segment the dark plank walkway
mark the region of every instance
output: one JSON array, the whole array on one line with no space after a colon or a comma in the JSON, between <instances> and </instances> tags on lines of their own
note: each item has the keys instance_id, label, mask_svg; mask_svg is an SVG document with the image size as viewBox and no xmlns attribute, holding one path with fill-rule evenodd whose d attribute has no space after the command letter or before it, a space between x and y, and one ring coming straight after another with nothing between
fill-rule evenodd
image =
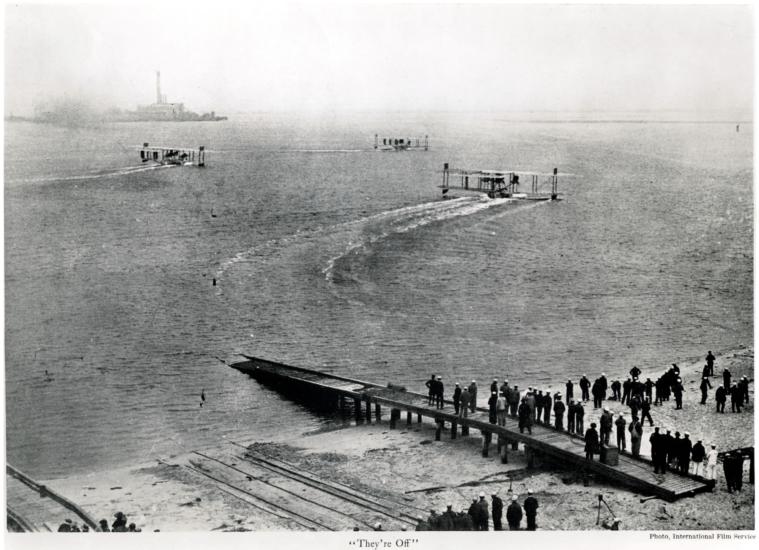
<instances>
[{"instance_id":1,"label":"dark plank walkway","mask_svg":"<svg viewBox=\"0 0 759 550\"><path fill-rule=\"evenodd\" d=\"M376 422L383 406L391 409L391 428L399 419L401 410L407 412L407 422L411 422L411 415L418 414L418 422L423 417L431 418L441 427L447 422L451 428L450 435L455 438L460 427L478 429L485 437L500 436L511 442L521 443L531 451L593 473L612 483L630 488L642 493L671 500L713 489L714 482L695 476L669 472L665 474L654 474L650 461L643 458L635 458L625 453L619 453L618 465L609 465L596 461L590 462L585 459L584 442L580 436L537 423L532 428L532 434L520 433L517 418L508 416L504 427L489 423L488 409L478 408L466 417L457 417L451 401L445 401L444 408L438 409L428 405L428 396L394 387L389 387L319 371L290 366L246 355L247 360L230 365L261 381L288 392L330 400L337 406L343 404L345 399L352 399L357 420L371 422L373 415Z\"/></svg>"}]
</instances>

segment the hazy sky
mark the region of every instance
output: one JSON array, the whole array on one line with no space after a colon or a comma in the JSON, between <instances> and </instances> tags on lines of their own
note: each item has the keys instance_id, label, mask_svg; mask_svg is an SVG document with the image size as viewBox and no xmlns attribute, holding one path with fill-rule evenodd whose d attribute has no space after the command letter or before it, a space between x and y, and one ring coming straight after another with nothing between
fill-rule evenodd
<instances>
[{"instance_id":1,"label":"hazy sky","mask_svg":"<svg viewBox=\"0 0 759 550\"><path fill-rule=\"evenodd\" d=\"M7 5L5 16L5 112L28 113L37 102L64 94L130 109L155 100L155 69L162 72L163 94L195 111L382 109L463 110L638 110L642 109L741 110L751 114L753 87L753 14L749 6L493 5L450 4L296 5L242 7L242 3L164 4L158 9L155 2L130 7L61 5L47 6Z\"/></svg>"}]
</instances>

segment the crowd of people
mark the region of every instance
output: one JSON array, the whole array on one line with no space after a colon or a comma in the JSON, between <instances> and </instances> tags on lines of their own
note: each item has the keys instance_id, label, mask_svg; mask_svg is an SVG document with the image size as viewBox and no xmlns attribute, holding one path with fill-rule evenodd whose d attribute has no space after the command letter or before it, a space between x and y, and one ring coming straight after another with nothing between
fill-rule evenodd
<instances>
[{"instance_id":1,"label":"crowd of people","mask_svg":"<svg viewBox=\"0 0 759 550\"><path fill-rule=\"evenodd\" d=\"M586 459L591 460L612 445L612 431L618 449L626 452L628 434L630 439L630 453L639 458L645 421L653 428L652 407L663 405L673 399L676 411L683 408L684 385L679 366L673 364L654 381L649 378L641 380L642 371L636 366L631 369L625 381L615 380L609 382L604 372L592 382L585 373L576 384L570 379L565 384L566 393L529 387L524 392L506 379L499 385L498 379L494 379L489 388L488 406L490 423L505 426L507 415L518 419L519 432L531 434L536 423L584 437ZM673 468L682 473L690 473L714 480L717 459L716 445L711 445L708 451L700 439L693 443L688 433L661 433L657 426L649 436L654 473L663 473ZM732 382L731 372L727 368L722 371L723 383L716 388L715 397L718 412L722 412L728 395L731 399L733 412L741 412L741 408L749 402L749 379L744 375L739 382ZM455 412L461 419L476 411L478 391L476 379L463 388L456 382L452 398ZM711 385L710 378L714 376L715 358L710 350L703 369L700 388L702 393L701 405L706 403ZM427 383L430 404L442 409L444 401L442 377L433 374ZM601 409L598 420L585 429L585 404L590 402L592 396L594 410ZM612 411L608 405L612 400L628 409L629 413ZM575 396L575 386L579 386L580 396Z\"/></svg>"},{"instance_id":2,"label":"crowd of people","mask_svg":"<svg viewBox=\"0 0 759 550\"><path fill-rule=\"evenodd\" d=\"M474 497L467 511L454 512L452 504L448 504L446 510L442 513L432 510L427 520L419 523L416 530L447 531L488 531L492 520L493 530L498 531L504 530L503 522L504 516L504 502L494 491L491 495L491 500L489 504L485 494L481 492L478 497ZM510 498L510 502L505 511L505 518L509 530L521 530L523 517L526 523L526 530L534 531L538 527L536 521L539 504L532 491L528 489L528 495L520 506L518 494L513 494Z\"/></svg>"},{"instance_id":3,"label":"crowd of people","mask_svg":"<svg viewBox=\"0 0 759 550\"><path fill-rule=\"evenodd\" d=\"M127 524L127 516L121 512L117 512L114 516L115 518L110 527L107 519L101 519L98 526L94 531L101 532L142 532L137 528L135 523L131 523ZM81 527L74 521L67 519L58 527L58 532L92 532L88 524L82 523Z\"/></svg>"}]
</instances>

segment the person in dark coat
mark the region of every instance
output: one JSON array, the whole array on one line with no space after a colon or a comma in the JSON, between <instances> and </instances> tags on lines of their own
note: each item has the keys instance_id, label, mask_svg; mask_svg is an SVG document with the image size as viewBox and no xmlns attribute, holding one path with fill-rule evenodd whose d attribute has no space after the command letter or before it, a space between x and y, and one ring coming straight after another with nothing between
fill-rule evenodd
<instances>
[{"instance_id":1,"label":"person in dark coat","mask_svg":"<svg viewBox=\"0 0 759 550\"><path fill-rule=\"evenodd\" d=\"M444 385L442 381L442 377L438 375L437 379L436 396L435 403L436 401L436 408L440 409L444 408Z\"/></svg>"},{"instance_id":2,"label":"person in dark coat","mask_svg":"<svg viewBox=\"0 0 759 550\"><path fill-rule=\"evenodd\" d=\"M591 423L590 428L586 432L584 437L585 445L586 459L592 461L593 459L593 455L597 453L599 448L599 438L595 423Z\"/></svg>"},{"instance_id":3,"label":"person in dark coat","mask_svg":"<svg viewBox=\"0 0 759 550\"><path fill-rule=\"evenodd\" d=\"M701 438L693 445L691 453L691 458L693 465L693 475L702 475L701 471L706 454L706 451L702 443Z\"/></svg>"},{"instance_id":4,"label":"person in dark coat","mask_svg":"<svg viewBox=\"0 0 759 550\"><path fill-rule=\"evenodd\" d=\"M533 433L531 430L533 422L532 412L529 406L523 398L518 410L519 421L519 425L520 433L524 433L524 430L527 429L529 434Z\"/></svg>"},{"instance_id":5,"label":"person in dark coat","mask_svg":"<svg viewBox=\"0 0 759 550\"><path fill-rule=\"evenodd\" d=\"M659 427L657 426L649 438L652 462L654 467L654 473L659 473L662 468L662 456L665 456L664 461L666 464L666 453L662 450L663 444L662 435L659 431ZM666 473L666 465L663 471L660 473Z\"/></svg>"},{"instance_id":6,"label":"person in dark coat","mask_svg":"<svg viewBox=\"0 0 759 550\"><path fill-rule=\"evenodd\" d=\"M742 396L742 403L748 406L749 402L749 381L747 377L743 376L740 381L738 385Z\"/></svg>"},{"instance_id":7,"label":"person in dark coat","mask_svg":"<svg viewBox=\"0 0 759 550\"><path fill-rule=\"evenodd\" d=\"M602 406L603 396L602 398L603 392L602 385L599 378L595 380L592 386L591 391L593 396L593 400L594 408L599 408Z\"/></svg>"},{"instance_id":8,"label":"person in dark coat","mask_svg":"<svg viewBox=\"0 0 759 550\"><path fill-rule=\"evenodd\" d=\"M546 425L550 425L550 418L554 400L551 396L550 391L545 393L544 400L544 422Z\"/></svg>"},{"instance_id":9,"label":"person in dark coat","mask_svg":"<svg viewBox=\"0 0 759 550\"><path fill-rule=\"evenodd\" d=\"M489 520L490 516L489 511L489 506L484 493L480 493L478 505L480 509L479 516L479 531L489 531Z\"/></svg>"},{"instance_id":10,"label":"person in dark coat","mask_svg":"<svg viewBox=\"0 0 759 550\"><path fill-rule=\"evenodd\" d=\"M715 399L717 408L717 412L724 413L725 404L727 399L727 393L725 388L721 385L716 388L715 394Z\"/></svg>"},{"instance_id":11,"label":"person in dark coat","mask_svg":"<svg viewBox=\"0 0 759 550\"><path fill-rule=\"evenodd\" d=\"M584 407L581 401L577 401L575 408L575 430L578 435L584 435Z\"/></svg>"},{"instance_id":12,"label":"person in dark coat","mask_svg":"<svg viewBox=\"0 0 759 550\"><path fill-rule=\"evenodd\" d=\"M538 502L536 498L532 495L532 490L528 490L528 496L524 502L524 510L526 518L527 526L527 531L536 531L536 518L538 506Z\"/></svg>"},{"instance_id":13,"label":"person in dark coat","mask_svg":"<svg viewBox=\"0 0 759 550\"><path fill-rule=\"evenodd\" d=\"M589 379L584 374L579 382L581 390L581 401L589 401L589 390L591 385Z\"/></svg>"},{"instance_id":14,"label":"person in dark coat","mask_svg":"<svg viewBox=\"0 0 759 550\"><path fill-rule=\"evenodd\" d=\"M708 377L710 376L709 372L710 372L708 365L704 365L702 369L702 378L704 377Z\"/></svg>"},{"instance_id":15,"label":"person in dark coat","mask_svg":"<svg viewBox=\"0 0 759 550\"><path fill-rule=\"evenodd\" d=\"M617 447L621 450L626 450L626 435L625 431L626 427L626 421L621 412L615 422L617 439Z\"/></svg>"},{"instance_id":16,"label":"person in dark coat","mask_svg":"<svg viewBox=\"0 0 759 550\"><path fill-rule=\"evenodd\" d=\"M520 395L519 390L516 384L507 397L509 405L509 412L512 417L517 416L520 399Z\"/></svg>"},{"instance_id":17,"label":"person in dark coat","mask_svg":"<svg viewBox=\"0 0 759 550\"><path fill-rule=\"evenodd\" d=\"M473 501L469 508L467 512L471 519L475 530L479 530L480 524L480 520L481 508L478 503L478 498L474 497Z\"/></svg>"},{"instance_id":18,"label":"person in dark coat","mask_svg":"<svg viewBox=\"0 0 759 550\"><path fill-rule=\"evenodd\" d=\"M497 401L498 399L497 392L492 392L490 397L488 401L489 411L489 421L492 425L497 423Z\"/></svg>"},{"instance_id":19,"label":"person in dark coat","mask_svg":"<svg viewBox=\"0 0 759 550\"><path fill-rule=\"evenodd\" d=\"M574 387L574 385L570 378L566 384L566 399L569 401L573 399L574 397L573 393Z\"/></svg>"},{"instance_id":20,"label":"person in dark coat","mask_svg":"<svg viewBox=\"0 0 759 550\"><path fill-rule=\"evenodd\" d=\"M534 415L535 419L539 422L543 422L544 395L542 390L538 390L537 394L535 397L535 402Z\"/></svg>"},{"instance_id":21,"label":"person in dark coat","mask_svg":"<svg viewBox=\"0 0 759 550\"><path fill-rule=\"evenodd\" d=\"M496 493L492 493L492 515L494 527L494 531L499 531L503 530L502 523L503 501L498 497Z\"/></svg>"},{"instance_id":22,"label":"person in dark coat","mask_svg":"<svg viewBox=\"0 0 759 550\"><path fill-rule=\"evenodd\" d=\"M633 457L640 457L640 447L643 434L643 428L642 424L637 417L632 417L628 430L631 435L631 450Z\"/></svg>"},{"instance_id":23,"label":"person in dark coat","mask_svg":"<svg viewBox=\"0 0 759 550\"><path fill-rule=\"evenodd\" d=\"M710 349L705 359L709 370L708 376L714 376L714 364L715 358Z\"/></svg>"},{"instance_id":24,"label":"person in dark coat","mask_svg":"<svg viewBox=\"0 0 759 550\"><path fill-rule=\"evenodd\" d=\"M452 398L455 411L455 414L458 415L461 401L462 390L458 382L456 383Z\"/></svg>"},{"instance_id":25,"label":"person in dark coat","mask_svg":"<svg viewBox=\"0 0 759 550\"><path fill-rule=\"evenodd\" d=\"M611 399L613 400L617 400L621 401L622 397L621 392L621 383L618 381L620 380L616 380L611 383L611 388L612 394Z\"/></svg>"},{"instance_id":26,"label":"person in dark coat","mask_svg":"<svg viewBox=\"0 0 759 550\"><path fill-rule=\"evenodd\" d=\"M731 387L731 376L732 376L729 370L730 369L725 368L723 371L723 384L726 389L732 388Z\"/></svg>"},{"instance_id":27,"label":"person in dark coat","mask_svg":"<svg viewBox=\"0 0 759 550\"><path fill-rule=\"evenodd\" d=\"M712 388L708 377L704 376L702 379L700 386L701 394L701 400L700 404L706 404L707 398L707 390Z\"/></svg>"},{"instance_id":28,"label":"person in dark coat","mask_svg":"<svg viewBox=\"0 0 759 550\"><path fill-rule=\"evenodd\" d=\"M561 400L554 401L555 428L555 429L559 431L563 431L564 429L563 420L564 422L564 413L566 408L564 404Z\"/></svg>"},{"instance_id":29,"label":"person in dark coat","mask_svg":"<svg viewBox=\"0 0 759 550\"><path fill-rule=\"evenodd\" d=\"M432 374L430 379L425 382L425 386L427 387L429 392L428 405L432 406L434 402L436 393L436 374Z\"/></svg>"},{"instance_id":30,"label":"person in dark coat","mask_svg":"<svg viewBox=\"0 0 759 550\"><path fill-rule=\"evenodd\" d=\"M518 497L516 494L512 496L512 503L508 506L506 515L508 524L510 530L519 530L523 514L522 509L518 502Z\"/></svg>"},{"instance_id":31,"label":"person in dark coat","mask_svg":"<svg viewBox=\"0 0 759 550\"><path fill-rule=\"evenodd\" d=\"M680 442L680 446L678 460L678 469L683 474L689 474L690 460L692 448L692 443L689 437L689 433L685 431L683 439Z\"/></svg>"},{"instance_id":32,"label":"person in dark coat","mask_svg":"<svg viewBox=\"0 0 759 550\"><path fill-rule=\"evenodd\" d=\"M626 381L622 385L622 389L623 391L621 400L622 404L628 404L631 394L632 379L629 376Z\"/></svg>"},{"instance_id":33,"label":"person in dark coat","mask_svg":"<svg viewBox=\"0 0 759 550\"><path fill-rule=\"evenodd\" d=\"M493 381L490 388L491 393L491 395L494 391L497 395L498 391L498 383L497 379L493 379Z\"/></svg>"},{"instance_id":34,"label":"person in dark coat","mask_svg":"<svg viewBox=\"0 0 759 550\"><path fill-rule=\"evenodd\" d=\"M676 430L674 438L671 434L671 430L667 430L665 436L666 462L668 466L672 467L673 463L676 459L679 448L680 440L680 432Z\"/></svg>"},{"instance_id":35,"label":"person in dark coat","mask_svg":"<svg viewBox=\"0 0 759 550\"><path fill-rule=\"evenodd\" d=\"M127 528L127 517L121 512L117 512L114 516L116 519L112 522L111 528L112 532L126 532Z\"/></svg>"},{"instance_id":36,"label":"person in dark coat","mask_svg":"<svg viewBox=\"0 0 759 550\"><path fill-rule=\"evenodd\" d=\"M676 404L676 409L682 409L682 398L684 390L681 379L677 378L672 386L672 390L675 398Z\"/></svg>"},{"instance_id":37,"label":"person in dark coat","mask_svg":"<svg viewBox=\"0 0 759 550\"><path fill-rule=\"evenodd\" d=\"M742 394L737 385L738 384L733 383L730 389L731 407L732 412L741 412L741 407L743 398Z\"/></svg>"},{"instance_id":38,"label":"person in dark coat","mask_svg":"<svg viewBox=\"0 0 759 550\"><path fill-rule=\"evenodd\" d=\"M469 402L470 410L473 414L475 412L477 404L477 385L475 380L472 380L472 382L469 386L469 397L470 395Z\"/></svg>"},{"instance_id":39,"label":"person in dark coat","mask_svg":"<svg viewBox=\"0 0 759 550\"><path fill-rule=\"evenodd\" d=\"M465 418L468 416L470 397L469 393L468 388L464 388L461 393L460 403L460 407L458 413L459 417Z\"/></svg>"},{"instance_id":40,"label":"person in dark coat","mask_svg":"<svg viewBox=\"0 0 759 550\"><path fill-rule=\"evenodd\" d=\"M650 413L650 403L648 400L644 400L641 404L641 423L648 419L651 427L654 424Z\"/></svg>"},{"instance_id":41,"label":"person in dark coat","mask_svg":"<svg viewBox=\"0 0 759 550\"><path fill-rule=\"evenodd\" d=\"M653 383L650 378L647 378L645 383L644 384L644 389L645 397L649 402L653 402L653 397L652 393L654 385L654 381Z\"/></svg>"},{"instance_id":42,"label":"person in dark coat","mask_svg":"<svg viewBox=\"0 0 759 550\"><path fill-rule=\"evenodd\" d=\"M642 404L640 399L637 395L631 397L628 401L628 403L630 410L632 416L637 416L641 408Z\"/></svg>"}]
</instances>

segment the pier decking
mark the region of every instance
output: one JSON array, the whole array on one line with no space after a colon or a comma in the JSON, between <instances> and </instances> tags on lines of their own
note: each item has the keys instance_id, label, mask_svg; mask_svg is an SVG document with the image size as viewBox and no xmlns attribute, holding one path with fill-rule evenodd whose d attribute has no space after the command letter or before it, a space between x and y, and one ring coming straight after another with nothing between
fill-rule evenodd
<instances>
[{"instance_id":1,"label":"pier decking","mask_svg":"<svg viewBox=\"0 0 759 550\"><path fill-rule=\"evenodd\" d=\"M29 532L48 532L57 531L58 526L66 520L71 518L78 523L88 525L93 531L99 529L95 520L77 505L49 488L40 484L22 472L7 463L6 473L7 519L15 530Z\"/></svg>"},{"instance_id":2,"label":"pier decking","mask_svg":"<svg viewBox=\"0 0 759 550\"><path fill-rule=\"evenodd\" d=\"M535 455L594 474L613 484L629 488L643 494L660 497L670 501L712 489L715 482L691 475L684 475L671 471L663 475L654 473L650 461L621 452L615 465L585 459L583 438L539 423L532 426L532 434L520 433L517 418L508 416L505 427L490 423L488 410L480 407L463 418L456 415L451 401L446 400L441 410L428 405L428 396L391 385L385 386L309 369L291 366L245 355L247 360L231 364L232 367L288 393L293 393L343 408L347 408L346 400L353 400L353 409L357 421L379 421L383 415L382 406L390 408L390 427L395 429L402 412L406 412L406 422L410 425L415 414L419 423L424 418L431 418L437 423L436 440L441 440L444 424L449 423L451 438L468 435L470 428L478 429L483 435L483 457L488 455L493 435L499 439L498 449L507 454L507 448L522 443L527 451L529 461Z\"/></svg>"}]
</instances>

